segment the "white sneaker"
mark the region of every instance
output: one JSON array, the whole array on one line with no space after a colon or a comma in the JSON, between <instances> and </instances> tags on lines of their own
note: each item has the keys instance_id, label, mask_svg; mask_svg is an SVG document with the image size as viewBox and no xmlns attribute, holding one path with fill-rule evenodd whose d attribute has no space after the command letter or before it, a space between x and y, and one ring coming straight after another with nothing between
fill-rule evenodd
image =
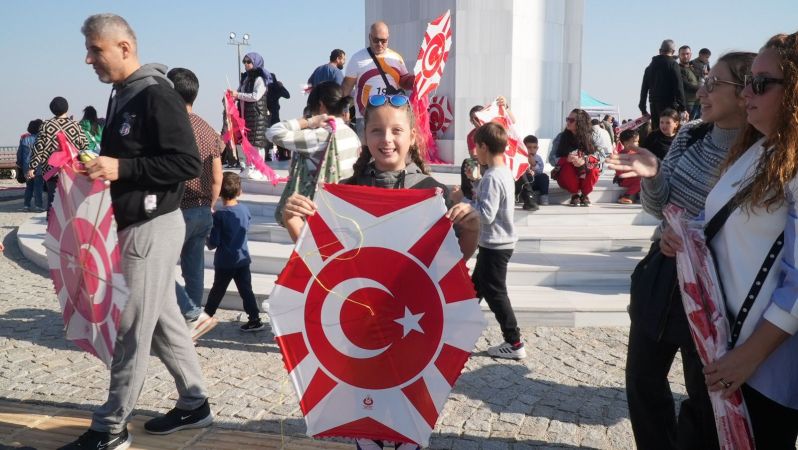
<instances>
[{"instance_id":1,"label":"white sneaker","mask_svg":"<svg viewBox=\"0 0 798 450\"><path fill-rule=\"evenodd\" d=\"M218 320L211 316L210 316L203 311L200 315L196 321L192 322L191 336L193 341L196 341L198 338L212 330L218 323Z\"/></svg>"},{"instance_id":2,"label":"white sneaker","mask_svg":"<svg viewBox=\"0 0 798 450\"><path fill-rule=\"evenodd\" d=\"M267 177L261 173L261 172L254 168L249 169L249 170L247 174L247 178L257 181L267 181Z\"/></svg>"},{"instance_id":3,"label":"white sneaker","mask_svg":"<svg viewBox=\"0 0 798 450\"><path fill-rule=\"evenodd\" d=\"M506 342L501 343L503 344L488 348L487 352L490 356L499 358L514 359L518 360L526 358L527 355L524 347L522 342L518 347L513 346L513 345Z\"/></svg>"}]
</instances>

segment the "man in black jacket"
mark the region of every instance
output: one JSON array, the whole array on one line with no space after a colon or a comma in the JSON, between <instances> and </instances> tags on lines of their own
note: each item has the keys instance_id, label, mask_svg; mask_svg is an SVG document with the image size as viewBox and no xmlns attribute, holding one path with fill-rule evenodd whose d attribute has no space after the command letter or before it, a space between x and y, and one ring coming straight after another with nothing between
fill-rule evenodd
<instances>
[{"instance_id":1,"label":"man in black jacket","mask_svg":"<svg viewBox=\"0 0 798 450\"><path fill-rule=\"evenodd\" d=\"M87 64L91 64L102 82L113 84L101 145L102 155L86 164L89 178L111 181L111 198L118 229L122 270L130 295L121 315L111 370L108 400L95 410L89 430L63 449L102 448L106 450L128 448L132 439L125 428L144 384L151 349L164 364L175 379L178 396L177 406L163 416L145 422L145 430L154 434L166 434L182 429L209 426L213 420L198 359L186 325L176 303L174 284L174 274L185 232L185 225L179 208L184 189L184 181L200 176L201 164L197 147L184 103L165 76L165 67L157 64L140 65L135 34L123 17L111 14L97 14L86 19L81 30L85 38Z\"/></svg>"},{"instance_id":2,"label":"man in black jacket","mask_svg":"<svg viewBox=\"0 0 798 450\"><path fill-rule=\"evenodd\" d=\"M672 108L679 112L685 111L686 102L679 65L673 57L675 50L675 46L672 40L668 39L662 42L658 55L652 58L651 64L645 69L640 96L639 107L642 114L647 115L646 100L648 96L651 110L652 129L657 129L659 125L659 116L661 111L667 108Z\"/></svg>"}]
</instances>

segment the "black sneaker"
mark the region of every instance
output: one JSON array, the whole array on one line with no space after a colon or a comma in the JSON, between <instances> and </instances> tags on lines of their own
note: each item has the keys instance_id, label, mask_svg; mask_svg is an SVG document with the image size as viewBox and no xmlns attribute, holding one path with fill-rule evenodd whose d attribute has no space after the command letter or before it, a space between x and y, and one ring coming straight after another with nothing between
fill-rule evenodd
<instances>
[{"instance_id":1,"label":"black sneaker","mask_svg":"<svg viewBox=\"0 0 798 450\"><path fill-rule=\"evenodd\" d=\"M266 327L265 326L260 319L255 320L250 320L239 328L243 332L254 332L262 330Z\"/></svg>"},{"instance_id":2,"label":"black sneaker","mask_svg":"<svg viewBox=\"0 0 798 450\"><path fill-rule=\"evenodd\" d=\"M144 425L145 430L151 434L163 435L186 429L204 428L212 424L213 418L207 399L200 407L193 410L186 410L178 408L174 408L162 416L147 421Z\"/></svg>"},{"instance_id":3,"label":"black sneaker","mask_svg":"<svg viewBox=\"0 0 798 450\"><path fill-rule=\"evenodd\" d=\"M591 202L587 195L585 195L583 194L580 198L580 205L578 205L582 207L586 207L590 206Z\"/></svg>"},{"instance_id":4,"label":"black sneaker","mask_svg":"<svg viewBox=\"0 0 798 450\"><path fill-rule=\"evenodd\" d=\"M132 436L129 435L127 429L123 429L120 433L101 432L90 429L80 436L77 440L59 448L58 450L67 450L90 449L95 450L99 449L104 450L121 450L128 449L132 442Z\"/></svg>"},{"instance_id":5,"label":"black sneaker","mask_svg":"<svg viewBox=\"0 0 798 450\"><path fill-rule=\"evenodd\" d=\"M579 205L580 201L580 195L578 194L573 194L569 203L569 207L570 206L574 207Z\"/></svg>"}]
</instances>

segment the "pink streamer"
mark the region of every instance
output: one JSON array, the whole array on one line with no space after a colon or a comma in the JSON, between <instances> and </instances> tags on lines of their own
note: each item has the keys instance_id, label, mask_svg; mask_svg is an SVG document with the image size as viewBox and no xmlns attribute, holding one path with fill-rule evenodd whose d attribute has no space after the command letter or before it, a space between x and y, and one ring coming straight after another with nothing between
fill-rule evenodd
<instances>
[{"instance_id":1,"label":"pink streamer","mask_svg":"<svg viewBox=\"0 0 798 450\"><path fill-rule=\"evenodd\" d=\"M226 113L230 120L230 129L221 137L225 142L229 143L231 148L235 148L235 143L233 138L237 131L241 135L241 145L247 159L247 163L252 165L270 181L274 185L287 181L287 177L279 177L273 169L268 166L260 155L256 147L251 144L247 137L247 130L245 121L240 115L230 91L225 91L225 101Z\"/></svg>"},{"instance_id":2,"label":"pink streamer","mask_svg":"<svg viewBox=\"0 0 798 450\"><path fill-rule=\"evenodd\" d=\"M428 111L429 103L429 99L426 95L420 98L416 97L415 90L410 99L413 110L416 120L416 127L418 135L417 142L422 153L422 157L428 162L436 164L447 164L439 156L437 145L429 125L429 115Z\"/></svg>"}]
</instances>

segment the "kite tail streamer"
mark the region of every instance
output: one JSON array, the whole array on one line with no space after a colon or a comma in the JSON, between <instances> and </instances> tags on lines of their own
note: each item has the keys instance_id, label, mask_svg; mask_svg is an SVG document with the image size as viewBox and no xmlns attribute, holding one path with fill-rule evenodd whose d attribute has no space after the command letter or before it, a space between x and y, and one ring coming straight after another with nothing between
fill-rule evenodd
<instances>
[{"instance_id":1,"label":"kite tail streamer","mask_svg":"<svg viewBox=\"0 0 798 450\"><path fill-rule=\"evenodd\" d=\"M250 143L247 137L247 130L244 119L240 115L231 94L228 90L225 94L225 102L226 112L232 127L221 137L225 142L229 142L232 148L236 148L233 139L236 135L236 131L240 133L241 139L241 146L248 163L261 173L274 185L287 181L287 178L278 176L265 162L258 152L257 148Z\"/></svg>"},{"instance_id":2,"label":"kite tail streamer","mask_svg":"<svg viewBox=\"0 0 798 450\"><path fill-rule=\"evenodd\" d=\"M419 98L415 94L411 96L411 102L416 121L416 126L418 133L418 144L424 159L431 163L438 164L444 164L447 163L439 157L438 148L435 140L429 125L429 115L428 111L429 103L429 99L426 95Z\"/></svg>"}]
</instances>

